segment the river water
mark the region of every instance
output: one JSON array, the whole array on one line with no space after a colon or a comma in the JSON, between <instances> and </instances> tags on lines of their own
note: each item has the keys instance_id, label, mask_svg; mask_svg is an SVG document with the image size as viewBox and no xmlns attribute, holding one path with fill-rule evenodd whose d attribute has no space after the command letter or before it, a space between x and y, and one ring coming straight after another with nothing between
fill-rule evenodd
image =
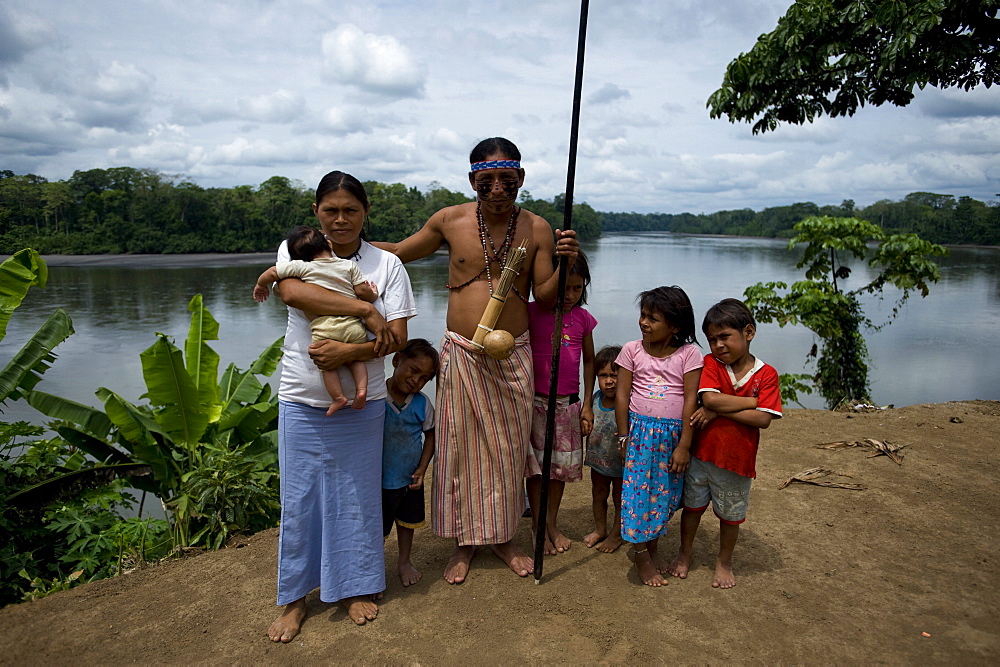
<instances>
[{"instance_id":1,"label":"river water","mask_svg":"<svg viewBox=\"0 0 1000 667\"><path fill-rule=\"evenodd\" d=\"M57 306L68 310L77 332L57 348L57 359L38 385L37 389L96 406L95 390L102 385L137 403L144 392L139 353L155 341L155 332L167 333L182 348L190 319L185 306L195 293L203 294L205 303L220 324L220 340L211 344L221 357L220 372L231 362L244 369L269 344L284 333L285 307L275 299L258 305L250 295L256 277L272 259L267 255L96 258L91 262L77 258L50 258L49 286L33 290L11 319L6 339L0 342L0 357L5 363ZM867 335L871 358L872 397L880 404L904 405L972 399L1000 399L999 365L990 351L1000 335L1000 249L957 248L941 260L942 278L925 298L913 297L890 326ZM594 345L618 344L639 338L635 297L641 291L661 285L679 285L689 294L699 323L707 307L725 297L741 297L745 286L760 281L795 281L802 276L793 266L799 255L780 240L680 236L652 233L606 236L583 245L590 258L593 280L587 307L599 321ZM439 343L447 304L445 255L439 254L407 266L421 314L409 323L410 337L424 337ZM762 326L752 345L753 353L784 372L803 372L807 353L814 341L812 333L801 327ZM46 418L19 401L3 407L5 421L21 419L43 424ZM866 300L866 313L878 324L891 313L895 293L882 301ZM855 266L847 288L861 284L866 274L865 266ZM804 398L805 407L823 407L816 396Z\"/></svg>"}]
</instances>

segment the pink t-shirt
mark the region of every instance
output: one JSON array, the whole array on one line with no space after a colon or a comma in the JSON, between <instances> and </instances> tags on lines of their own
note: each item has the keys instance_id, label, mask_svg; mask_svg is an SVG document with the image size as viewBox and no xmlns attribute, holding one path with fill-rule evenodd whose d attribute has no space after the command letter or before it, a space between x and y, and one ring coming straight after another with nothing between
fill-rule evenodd
<instances>
[{"instance_id":1,"label":"pink t-shirt","mask_svg":"<svg viewBox=\"0 0 1000 667\"><path fill-rule=\"evenodd\" d=\"M583 341L596 327L597 321L585 308L577 306L563 315L562 343L557 381L557 396L579 393ZM544 395L549 394L552 353L552 337L555 324L555 313L533 301L528 304L529 332L532 355L535 391Z\"/></svg>"},{"instance_id":2,"label":"pink t-shirt","mask_svg":"<svg viewBox=\"0 0 1000 667\"><path fill-rule=\"evenodd\" d=\"M627 342L616 360L617 365L632 372L632 390L629 403L629 411L651 417L681 419L683 414L684 390L684 374L703 367L703 358L699 349L693 344L684 344L668 356L661 358L651 356L643 349L642 340Z\"/></svg>"}]
</instances>

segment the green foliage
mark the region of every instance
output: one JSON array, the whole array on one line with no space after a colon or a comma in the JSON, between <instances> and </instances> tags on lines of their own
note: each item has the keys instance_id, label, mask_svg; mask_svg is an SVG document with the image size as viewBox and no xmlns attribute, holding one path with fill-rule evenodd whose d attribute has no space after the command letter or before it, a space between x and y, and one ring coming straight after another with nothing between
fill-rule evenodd
<instances>
[{"instance_id":1,"label":"green foliage","mask_svg":"<svg viewBox=\"0 0 1000 667\"><path fill-rule=\"evenodd\" d=\"M266 349L246 373L231 364L218 380L218 356L206 342L217 339L219 326L197 295L190 301L191 321L184 354L163 334L141 356L149 405L135 406L103 387L98 390L105 412L32 389L53 358L52 348L73 332L68 316L59 309L0 372L0 399L23 397L43 413L61 420L51 425L60 436L41 440L43 429L24 423L0 424L0 590L0 605L39 597L88 581L106 577L164 555L177 546L205 545L218 549L233 532L253 532L276 524L279 512L276 443L277 400L256 377L273 374L281 357L280 339ZM0 264L0 340L10 317L32 285L45 285L45 265L35 250L23 250ZM129 486L156 493L170 513L170 521L122 517L134 508L135 499L127 490Z\"/></svg>"},{"instance_id":2,"label":"green foliage","mask_svg":"<svg viewBox=\"0 0 1000 667\"><path fill-rule=\"evenodd\" d=\"M227 253L274 251L292 226L315 223L311 209L314 193L302 184L281 176L273 176L256 187L248 185L206 189L187 181L180 182L150 169L118 168L77 171L66 181L51 182L32 174L21 176L7 170L0 171L0 252L10 252L31 245L44 254L104 254L113 253L158 254L214 252ZM418 230L431 215L442 208L471 201L464 193L450 191L434 181L424 191L398 183L390 184L368 181L365 185L372 208L367 233L370 240L399 241ZM600 233L599 214L586 204L574 205L574 225L581 238L596 238ZM531 200L553 215L541 214L555 226L562 226L562 196L553 201Z\"/></svg>"},{"instance_id":3,"label":"green foliage","mask_svg":"<svg viewBox=\"0 0 1000 667\"><path fill-rule=\"evenodd\" d=\"M810 375L804 374L796 374L784 373L779 376L781 398L784 403L794 403L802 407L806 407L800 402L799 394L811 394L814 390L809 383L812 379Z\"/></svg>"},{"instance_id":4,"label":"green foliage","mask_svg":"<svg viewBox=\"0 0 1000 667\"><path fill-rule=\"evenodd\" d=\"M57 309L39 329L9 361L0 373L0 404L9 399L17 399L35 386L44 372L55 359L52 349L73 333L71 319L62 309ZM15 309L20 306L31 286L44 287L47 281L47 267L37 251L23 248L0 264L0 340L5 339L7 325Z\"/></svg>"},{"instance_id":5,"label":"green foliage","mask_svg":"<svg viewBox=\"0 0 1000 667\"><path fill-rule=\"evenodd\" d=\"M795 268L804 269L806 279L789 286L781 282L756 283L743 292L747 304L760 323L776 322L780 326L802 324L814 332L821 342L809 352L808 358L815 358L816 370L813 380L830 409L846 400L868 400L869 388L867 346L862 332L887 326L914 292L926 297L930 284L940 279L940 271L932 257L944 255L947 251L912 234L887 235L879 228L866 221L855 218L809 217L794 226L797 235L789 242L789 249L804 244L803 254ZM864 314L858 296L866 293L882 298L887 287L894 287L900 292L888 321L877 326ZM845 262L852 260L866 261L876 273L872 280L847 292L843 287L852 273ZM783 381L782 389L791 388L794 402L802 388L802 375Z\"/></svg>"},{"instance_id":6,"label":"green foliage","mask_svg":"<svg viewBox=\"0 0 1000 667\"><path fill-rule=\"evenodd\" d=\"M957 201L953 196L928 193L912 193L899 202L883 200L858 211L853 200L844 200L841 205L818 206L810 202L766 208L756 213L750 209L728 210L709 214L617 213L598 213L601 231L608 232L662 231L692 234L715 234L790 238L795 235L794 224L809 216L856 217L869 221L888 233L913 233L933 243L1000 245L1000 207L994 202L988 205L969 197L960 197Z\"/></svg>"},{"instance_id":7,"label":"green foliage","mask_svg":"<svg viewBox=\"0 0 1000 667\"><path fill-rule=\"evenodd\" d=\"M60 438L36 439L44 432L40 427L19 422L12 424L0 423L0 529L5 537L0 544L0 605L36 598L82 583L109 576L146 561L164 556L170 549L166 521L134 517L124 520L120 514L134 509L135 499L126 490L125 481L96 474L102 467ZM60 484L52 483L53 478L65 480ZM40 495L37 489L48 489L47 493Z\"/></svg>"},{"instance_id":8,"label":"green foliage","mask_svg":"<svg viewBox=\"0 0 1000 667\"><path fill-rule=\"evenodd\" d=\"M262 385L256 376L270 376L281 357L281 339L269 346L245 373L231 364L219 379L217 373L219 357L206 342L218 338L218 324L204 306L200 294L190 301L191 320L184 353L163 333L140 355L149 404L135 405L102 386L96 393L104 407L103 411L34 390L28 397L29 404L57 421L53 425L60 437L106 466L142 464L151 474L131 479L135 487L155 494L168 510L172 538L175 546L218 546L231 531L252 532L277 523L276 428L278 407L269 385ZM218 464L232 468L224 471L217 469Z\"/></svg>"},{"instance_id":9,"label":"green foliage","mask_svg":"<svg viewBox=\"0 0 1000 667\"><path fill-rule=\"evenodd\" d=\"M888 103L903 107L912 101L914 87L961 88L968 91L981 83L988 87L1000 80L997 2L990 0L795 0L772 32L760 36L752 49L729 63L721 87L710 96L707 104L714 119L726 115L732 121L754 122L753 133L774 130L780 122L799 124L811 122L818 116L850 116L867 103L877 106Z\"/></svg>"}]
</instances>

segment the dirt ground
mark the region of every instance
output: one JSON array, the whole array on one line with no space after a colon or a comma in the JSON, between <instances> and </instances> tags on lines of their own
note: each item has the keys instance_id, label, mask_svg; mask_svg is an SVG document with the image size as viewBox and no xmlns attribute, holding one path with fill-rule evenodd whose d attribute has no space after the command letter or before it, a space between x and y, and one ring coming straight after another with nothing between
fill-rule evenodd
<instances>
[{"instance_id":1,"label":"dirt ground","mask_svg":"<svg viewBox=\"0 0 1000 667\"><path fill-rule=\"evenodd\" d=\"M416 586L404 590L395 575L395 538L387 542L388 588L377 621L357 628L341 609L310 596L309 616L301 634L288 645L271 644L264 632L275 615L276 530L254 535L244 546L175 561L0 610L0 664L145 664L458 663L790 662L993 663L1000 659L1000 614L997 548L999 402L974 401L917 406L858 414L793 409L764 433L749 515L736 550L737 588L725 591L710 588L719 525L707 516L697 540L695 565L688 579L657 589L640 586L623 549L607 556L577 543L565 554L545 558L541 584L512 575L488 550L479 550L468 582L451 587L440 576L452 545L423 529L415 539L415 563L426 575ZM591 528L589 481L568 486L561 517L566 533L577 539ZM906 445L902 465L860 449L817 449L816 444L867 437ZM790 476L819 465L851 477L827 477L868 488L852 490L797 484L777 489ZM661 548L672 554L678 544L677 517ZM525 519L518 540L528 548L530 523Z\"/></svg>"}]
</instances>

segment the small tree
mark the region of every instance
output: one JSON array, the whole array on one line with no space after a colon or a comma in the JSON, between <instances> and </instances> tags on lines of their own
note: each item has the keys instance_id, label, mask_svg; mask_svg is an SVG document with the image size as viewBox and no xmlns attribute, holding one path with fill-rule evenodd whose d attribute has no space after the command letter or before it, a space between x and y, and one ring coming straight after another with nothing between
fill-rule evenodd
<instances>
[{"instance_id":1,"label":"small tree","mask_svg":"<svg viewBox=\"0 0 1000 667\"><path fill-rule=\"evenodd\" d=\"M868 354L863 330L875 331L889 324L914 291L926 297L929 284L940 279L939 267L931 257L948 254L946 249L911 234L888 235L870 222L854 218L809 217L794 225L796 235L789 243L789 250L805 243L804 254L795 268L805 269L805 279L791 285L781 282L756 283L744 291L746 303L761 323L777 322L780 327L800 323L813 331L820 340L808 354L817 361L812 381L831 409L846 400L869 400ZM900 293L886 322L876 325L864 314L859 298L863 294L872 294L881 299L887 286L898 288ZM852 257L856 260L866 260L878 273L867 283L848 292L844 287L852 272L844 262ZM786 399L796 401L795 389L810 391L804 384L785 381L782 389L793 388ZM792 376L788 380L801 380L801 376Z\"/></svg>"}]
</instances>

